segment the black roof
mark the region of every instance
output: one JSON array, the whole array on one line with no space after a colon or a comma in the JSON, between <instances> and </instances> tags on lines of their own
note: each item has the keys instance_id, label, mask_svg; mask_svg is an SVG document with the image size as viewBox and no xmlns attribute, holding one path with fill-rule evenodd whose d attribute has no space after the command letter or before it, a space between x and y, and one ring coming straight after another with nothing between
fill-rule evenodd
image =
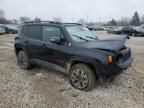
<instances>
[{"instance_id":1,"label":"black roof","mask_svg":"<svg viewBox=\"0 0 144 108\"><path fill-rule=\"evenodd\" d=\"M25 25L26 23L26 25L29 24L49 24L62 25L82 25L78 23L63 23L55 21L30 21L22 23Z\"/></svg>"}]
</instances>

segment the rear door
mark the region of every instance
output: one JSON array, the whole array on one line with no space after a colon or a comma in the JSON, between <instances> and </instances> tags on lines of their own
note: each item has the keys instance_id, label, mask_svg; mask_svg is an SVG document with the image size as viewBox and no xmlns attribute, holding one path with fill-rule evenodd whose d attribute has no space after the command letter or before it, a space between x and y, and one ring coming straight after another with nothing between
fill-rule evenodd
<instances>
[{"instance_id":1,"label":"rear door","mask_svg":"<svg viewBox=\"0 0 144 108\"><path fill-rule=\"evenodd\" d=\"M28 52L30 58L33 59L37 59L41 60L42 58L41 56L42 50L41 48L43 43L42 42L42 26L38 25L26 25L28 26L24 26L23 31L24 29L24 35L23 33L25 40L24 38L24 43L26 47L27 51L27 54Z\"/></svg>"}]
</instances>

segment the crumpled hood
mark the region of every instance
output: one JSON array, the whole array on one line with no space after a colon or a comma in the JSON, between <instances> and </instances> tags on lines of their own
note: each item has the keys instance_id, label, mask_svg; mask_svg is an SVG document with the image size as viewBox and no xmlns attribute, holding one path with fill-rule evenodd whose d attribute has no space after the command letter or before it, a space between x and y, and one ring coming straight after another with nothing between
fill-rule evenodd
<instances>
[{"instance_id":1,"label":"crumpled hood","mask_svg":"<svg viewBox=\"0 0 144 108\"><path fill-rule=\"evenodd\" d=\"M79 43L81 47L90 48L94 48L102 50L108 50L115 51L115 52L121 49L124 45L128 37L126 36L119 36L115 37L106 39L101 39L100 41L100 39L93 42L81 43Z\"/></svg>"}]
</instances>

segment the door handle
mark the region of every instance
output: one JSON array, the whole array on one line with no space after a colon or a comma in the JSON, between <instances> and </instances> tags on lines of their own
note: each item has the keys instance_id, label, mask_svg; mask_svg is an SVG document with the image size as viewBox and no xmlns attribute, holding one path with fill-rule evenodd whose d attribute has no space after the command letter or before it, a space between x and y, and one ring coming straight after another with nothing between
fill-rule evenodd
<instances>
[{"instance_id":1,"label":"door handle","mask_svg":"<svg viewBox=\"0 0 144 108\"><path fill-rule=\"evenodd\" d=\"M42 48L46 48L46 45L44 44L42 44Z\"/></svg>"},{"instance_id":2,"label":"door handle","mask_svg":"<svg viewBox=\"0 0 144 108\"><path fill-rule=\"evenodd\" d=\"M29 44L29 43L26 39L24 42L25 44Z\"/></svg>"}]
</instances>

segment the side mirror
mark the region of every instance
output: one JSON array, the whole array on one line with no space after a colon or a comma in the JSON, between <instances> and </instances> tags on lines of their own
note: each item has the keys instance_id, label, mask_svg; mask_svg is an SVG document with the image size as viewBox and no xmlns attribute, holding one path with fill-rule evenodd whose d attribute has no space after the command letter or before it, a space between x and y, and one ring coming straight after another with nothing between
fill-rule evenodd
<instances>
[{"instance_id":1,"label":"side mirror","mask_svg":"<svg viewBox=\"0 0 144 108\"><path fill-rule=\"evenodd\" d=\"M50 39L51 44L52 43L59 44L63 44L65 41L65 39L61 38L63 39L60 38L54 37Z\"/></svg>"},{"instance_id":2,"label":"side mirror","mask_svg":"<svg viewBox=\"0 0 144 108\"><path fill-rule=\"evenodd\" d=\"M56 43L60 42L60 39L58 38L51 38L50 41L52 43Z\"/></svg>"}]
</instances>

